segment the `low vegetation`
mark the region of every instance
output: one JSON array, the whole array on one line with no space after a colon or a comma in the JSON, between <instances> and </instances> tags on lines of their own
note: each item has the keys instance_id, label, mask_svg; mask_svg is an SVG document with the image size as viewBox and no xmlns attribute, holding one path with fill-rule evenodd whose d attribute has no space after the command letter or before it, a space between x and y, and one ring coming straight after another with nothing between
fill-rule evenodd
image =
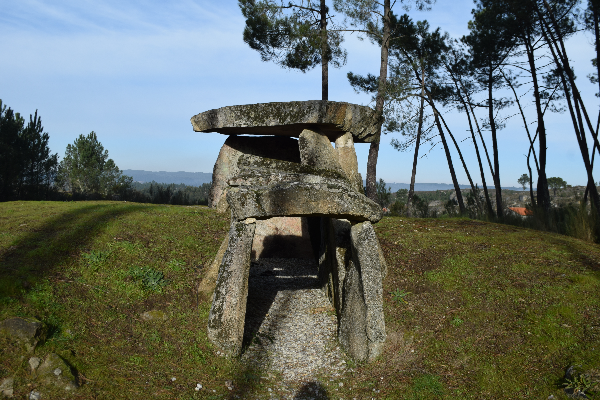
<instances>
[{"instance_id":1,"label":"low vegetation","mask_svg":"<svg viewBox=\"0 0 600 400\"><path fill-rule=\"evenodd\" d=\"M0 202L0 320L16 316L35 316L50 326L49 338L34 351L39 358L54 351L75 369L81 387L73 393L44 388L45 398L118 399L130 398L185 399L271 398L268 389L277 384L276 374L248 370L236 360L221 357L205 336L211 297L197 292L197 286L228 230L228 217L201 206L181 206L92 201L86 202ZM388 216L375 225L390 271L384 282L384 307L388 337L383 355L371 364L357 365L347 360L353 369L340 381L321 377L322 399L547 399L566 399L564 388L593 379L595 374L564 376L570 365L582 372L600 369L600 247L567 236L466 219L410 219ZM38 386L30 380L27 358L21 359L0 343L0 378L15 376L15 398L23 398Z\"/></svg>"}]
</instances>

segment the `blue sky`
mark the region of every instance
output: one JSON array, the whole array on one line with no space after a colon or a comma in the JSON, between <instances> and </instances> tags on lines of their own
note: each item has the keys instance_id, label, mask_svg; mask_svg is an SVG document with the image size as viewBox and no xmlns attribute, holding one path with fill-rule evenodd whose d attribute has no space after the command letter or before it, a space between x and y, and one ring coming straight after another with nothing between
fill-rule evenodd
<instances>
[{"instance_id":1,"label":"blue sky","mask_svg":"<svg viewBox=\"0 0 600 400\"><path fill-rule=\"evenodd\" d=\"M226 137L216 133L195 133L189 119L197 113L222 106L277 101L320 99L320 74L317 69L306 73L285 70L272 63L261 62L258 53L250 49L242 40L244 20L235 0L210 1L206 0L139 1L87 0L42 1L38 0L3 0L0 16L0 39L3 49L0 64L0 97L6 105L25 115L38 111L50 139L51 150L63 157L66 146L80 134L87 134L93 130L120 168L159 171L211 172L219 151ZM548 176L560 176L570 184L586 184L585 172L568 114L561 114L548 117ZM369 104L370 97L355 93L346 81L347 71L364 74L379 71L379 50L367 40L360 41L350 34L345 41L349 61L343 68L330 70L330 100ZM525 160L528 145L520 119L513 118L499 135L502 186L517 186L518 177L527 171ZM409 12L414 20L428 19L433 28L440 27L454 37L465 35L472 5L471 0L439 1L430 12ZM382 138L377 177L390 182L410 182L412 152L399 153L389 145L392 134ZM568 43L590 112L595 113L599 104L585 76L591 72L592 45L590 36L582 35ZM416 182L451 183L443 148L438 145L419 161ZM461 140L467 137L465 116L450 114L446 117L457 138ZM462 145L471 175L479 177L473 148L466 140ZM365 176L368 145L358 143L359 170ZM457 155L453 152L459 183L468 183Z\"/></svg>"}]
</instances>

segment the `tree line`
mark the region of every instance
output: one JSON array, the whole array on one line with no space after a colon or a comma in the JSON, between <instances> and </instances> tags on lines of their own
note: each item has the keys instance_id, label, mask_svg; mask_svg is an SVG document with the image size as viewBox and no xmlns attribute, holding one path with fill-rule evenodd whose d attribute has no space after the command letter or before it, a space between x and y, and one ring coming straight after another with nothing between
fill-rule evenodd
<instances>
[{"instance_id":1,"label":"tree line","mask_svg":"<svg viewBox=\"0 0 600 400\"><path fill-rule=\"evenodd\" d=\"M27 124L22 116L5 105L0 101L0 201L17 200L80 200L103 199L133 201L147 203L189 205L206 205L211 184L204 184L198 187L183 185L133 182L133 178L122 173L98 139L97 134L93 131L87 135L80 135L72 144L68 144L64 157L59 163L58 154L51 154L48 143L50 134L45 132L37 112L30 116Z\"/></svg>"},{"instance_id":2,"label":"tree line","mask_svg":"<svg viewBox=\"0 0 600 400\"><path fill-rule=\"evenodd\" d=\"M355 90L372 94L376 112L380 117L380 133L401 132L401 138L392 140L392 146L401 151L413 150L414 154L410 189L408 194L406 211L410 213L417 167L421 146L426 142L443 147L452 181L457 195L457 205L462 215L468 210L456 179L456 167L463 169L474 193L480 189L473 183L477 176L481 177L483 196L473 197L478 213L500 221L505 217L501 186L499 134L511 116L519 119L529 146L525 149L532 210L541 215L551 215L549 183L546 173L548 127L546 123L549 113L566 113L572 123L572 138L577 143L586 172L587 189L583 200L591 203L593 212L600 215L600 198L593 176L595 154L600 151L598 140L600 117L581 96L581 85L594 85L600 94L600 67L598 63L600 27L600 0L476 0L468 26L469 34L454 39L439 28L432 28L427 21L414 21L404 12L411 6L426 10L435 6L431 0L391 2L387 0L333 0L331 9L325 0L299 0L283 2L276 0L238 0L246 22L243 39L250 47L260 52L263 60L276 62L285 67L305 71L318 65L322 67L322 99L327 101L328 63L338 68L344 64L346 53L342 46L345 33L357 33L381 48L380 72L363 76L348 72L348 80ZM586 82L576 78L569 56L568 39L585 30L593 37L593 50L590 54L595 71ZM377 202L376 164L380 137L371 144L367 166L366 195ZM469 137L464 142L455 136L444 117L450 110L463 114ZM476 168L471 171L462 155L471 145L477 160ZM600 236L600 219L596 219L596 234ZM535 110L532 115L525 112L530 104ZM494 199L490 197L489 187L496 189ZM486 182L486 173L491 174L492 182ZM453 159L452 152L458 154L459 161Z\"/></svg>"}]
</instances>

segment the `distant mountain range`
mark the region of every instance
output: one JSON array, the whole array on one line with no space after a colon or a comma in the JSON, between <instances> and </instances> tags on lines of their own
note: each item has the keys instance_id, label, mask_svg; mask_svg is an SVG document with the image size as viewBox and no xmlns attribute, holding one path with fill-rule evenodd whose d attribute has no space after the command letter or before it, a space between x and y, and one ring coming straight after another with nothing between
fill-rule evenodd
<instances>
[{"instance_id":1,"label":"distant mountain range","mask_svg":"<svg viewBox=\"0 0 600 400\"><path fill-rule=\"evenodd\" d=\"M159 171L157 172L153 171L135 170L127 169L129 170L123 170L123 174L132 177L134 181L142 183L150 182L154 181L158 183L167 184L182 184L180 183L191 186L200 186L205 183L211 183L212 179L212 173L194 172L186 172L182 171L174 172Z\"/></svg>"},{"instance_id":2,"label":"distant mountain range","mask_svg":"<svg viewBox=\"0 0 600 400\"><path fill-rule=\"evenodd\" d=\"M183 184L191 186L199 186L205 183L210 183L212 180L212 173L194 172L187 172L181 171L175 172L134 170L133 169L123 170L124 175L132 176L134 181L142 183L150 182L154 181L158 183L167 184ZM454 190L453 184L435 183L415 183L415 191L426 191L449 190ZM393 193L401 189L409 189L410 185L406 183L386 183ZM503 187L503 189L519 191L522 191L522 188L512 187ZM470 189L470 185L460 185L461 189ZM488 188L493 189L493 187Z\"/></svg>"}]
</instances>

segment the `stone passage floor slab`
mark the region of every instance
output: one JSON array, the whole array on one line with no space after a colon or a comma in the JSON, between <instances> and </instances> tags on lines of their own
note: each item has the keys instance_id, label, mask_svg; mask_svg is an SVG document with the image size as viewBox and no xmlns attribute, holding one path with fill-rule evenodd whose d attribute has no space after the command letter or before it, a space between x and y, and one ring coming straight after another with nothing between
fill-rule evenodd
<instances>
[{"instance_id":1,"label":"stone passage floor slab","mask_svg":"<svg viewBox=\"0 0 600 400\"><path fill-rule=\"evenodd\" d=\"M300 259L260 259L252 263L250 271L244 344L242 359L247 365L261 370L265 373L279 376L282 380L275 390L280 398L300 399L305 397L309 398L316 395L319 387L319 381L339 379L348 371L343 354L337 342L337 320L333 308L323 292L318 288L317 265L314 260ZM307 389L314 385L314 390Z\"/></svg>"}]
</instances>

